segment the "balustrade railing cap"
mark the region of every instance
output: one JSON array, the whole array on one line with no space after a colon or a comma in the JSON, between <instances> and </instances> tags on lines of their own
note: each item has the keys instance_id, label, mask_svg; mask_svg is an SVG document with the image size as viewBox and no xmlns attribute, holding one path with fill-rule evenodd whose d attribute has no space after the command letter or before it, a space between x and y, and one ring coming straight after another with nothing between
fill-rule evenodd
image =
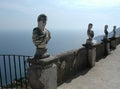
<instances>
[{"instance_id":1,"label":"balustrade railing cap","mask_svg":"<svg viewBox=\"0 0 120 89\"><path fill-rule=\"evenodd\" d=\"M57 56L49 56L51 57L40 59L28 58L27 61L28 62L35 65L41 65L42 66L50 64L58 60L54 60L57 59Z\"/></svg>"}]
</instances>

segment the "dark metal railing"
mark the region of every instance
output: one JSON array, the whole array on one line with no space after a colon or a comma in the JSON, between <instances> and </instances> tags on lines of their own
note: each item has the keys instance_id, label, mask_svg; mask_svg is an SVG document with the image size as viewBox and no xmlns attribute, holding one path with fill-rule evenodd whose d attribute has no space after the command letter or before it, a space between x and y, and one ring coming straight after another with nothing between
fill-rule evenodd
<instances>
[{"instance_id":1,"label":"dark metal railing","mask_svg":"<svg viewBox=\"0 0 120 89\"><path fill-rule=\"evenodd\" d=\"M28 85L27 72L27 67L28 69L30 65L31 64L27 63L27 59L31 57L30 56L20 55L0 55L0 89L4 89L2 88L9 89L7 88L14 89L12 88L21 89L25 88L27 89Z\"/></svg>"}]
</instances>

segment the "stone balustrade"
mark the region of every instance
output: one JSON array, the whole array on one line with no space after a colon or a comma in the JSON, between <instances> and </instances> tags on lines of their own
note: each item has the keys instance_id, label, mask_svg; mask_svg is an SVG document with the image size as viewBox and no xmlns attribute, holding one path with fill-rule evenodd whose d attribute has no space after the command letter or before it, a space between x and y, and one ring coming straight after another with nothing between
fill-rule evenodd
<instances>
[{"instance_id":1,"label":"stone balustrade","mask_svg":"<svg viewBox=\"0 0 120 89\"><path fill-rule=\"evenodd\" d=\"M106 53L106 49L108 53L109 52L111 51L114 46L115 49L117 45L120 44L120 37L118 37L114 39L110 39L107 43L104 41L100 43L96 44L95 43L91 49L89 49L85 47L81 47L81 48L68 51L65 52L57 55L51 56L47 58L38 60L33 59L33 58L27 60L32 64L28 70L28 76L29 84L32 89L57 89L57 86L69 79L73 76L80 72L80 71L85 69L89 64L89 67L93 67L95 65L95 61L98 61L105 56L107 56Z\"/></svg>"}]
</instances>

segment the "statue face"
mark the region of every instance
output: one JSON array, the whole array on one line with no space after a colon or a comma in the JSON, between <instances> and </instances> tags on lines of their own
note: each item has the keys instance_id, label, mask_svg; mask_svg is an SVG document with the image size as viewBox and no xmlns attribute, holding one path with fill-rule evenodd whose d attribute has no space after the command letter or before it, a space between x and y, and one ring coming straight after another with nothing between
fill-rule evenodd
<instances>
[{"instance_id":1,"label":"statue face","mask_svg":"<svg viewBox=\"0 0 120 89\"><path fill-rule=\"evenodd\" d=\"M46 20L42 19L40 19L39 23L38 21L38 25L43 31L46 25Z\"/></svg>"},{"instance_id":2,"label":"statue face","mask_svg":"<svg viewBox=\"0 0 120 89\"><path fill-rule=\"evenodd\" d=\"M88 27L88 29L91 29L92 27L91 23Z\"/></svg>"},{"instance_id":3,"label":"statue face","mask_svg":"<svg viewBox=\"0 0 120 89\"><path fill-rule=\"evenodd\" d=\"M105 29L108 29L108 25L105 25Z\"/></svg>"},{"instance_id":4,"label":"statue face","mask_svg":"<svg viewBox=\"0 0 120 89\"><path fill-rule=\"evenodd\" d=\"M113 29L116 29L116 26L114 26Z\"/></svg>"}]
</instances>

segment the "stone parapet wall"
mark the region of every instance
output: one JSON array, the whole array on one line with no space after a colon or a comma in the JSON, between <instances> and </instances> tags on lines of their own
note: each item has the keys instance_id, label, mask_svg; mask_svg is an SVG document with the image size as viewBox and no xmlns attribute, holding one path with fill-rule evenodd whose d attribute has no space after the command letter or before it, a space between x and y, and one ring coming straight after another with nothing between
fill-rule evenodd
<instances>
[{"instance_id":1,"label":"stone parapet wall","mask_svg":"<svg viewBox=\"0 0 120 89\"><path fill-rule=\"evenodd\" d=\"M29 74L30 79L34 79L32 75L36 74L41 75L42 75L43 72L41 72L45 69L50 67L50 65L56 65L56 68L53 68L58 72L55 72L57 77L57 85L58 85L64 82L81 71L81 70L85 69L88 65L88 52L86 48L85 47L81 47L81 48L68 51L65 52L54 56L50 56L49 58L42 59L38 61L36 61L33 59L29 59L29 62L33 65L29 68L30 72L32 70L36 71L34 70L38 69L42 71L40 72L31 72L30 76ZM92 56L91 54L89 57L90 57L94 56L96 60L97 61L105 56L105 45L107 45L103 42L93 45L93 49L95 49L95 51ZM120 37L118 37L114 40L111 41L115 41L116 45L120 44ZM50 72L49 71L50 78L52 73ZM52 89L50 88L42 88L45 89ZM92 48L90 52L94 52L92 50ZM33 67L34 65L34 69L32 69ZM39 78L37 79L40 79L40 75ZM45 86L44 83L43 85ZM109 43L111 43L110 41ZM55 76L51 76L53 77ZM56 78L52 78L54 79ZM32 83L31 81L30 83ZM33 87L32 89L34 89ZM47 76L48 78L48 75Z\"/></svg>"}]
</instances>

